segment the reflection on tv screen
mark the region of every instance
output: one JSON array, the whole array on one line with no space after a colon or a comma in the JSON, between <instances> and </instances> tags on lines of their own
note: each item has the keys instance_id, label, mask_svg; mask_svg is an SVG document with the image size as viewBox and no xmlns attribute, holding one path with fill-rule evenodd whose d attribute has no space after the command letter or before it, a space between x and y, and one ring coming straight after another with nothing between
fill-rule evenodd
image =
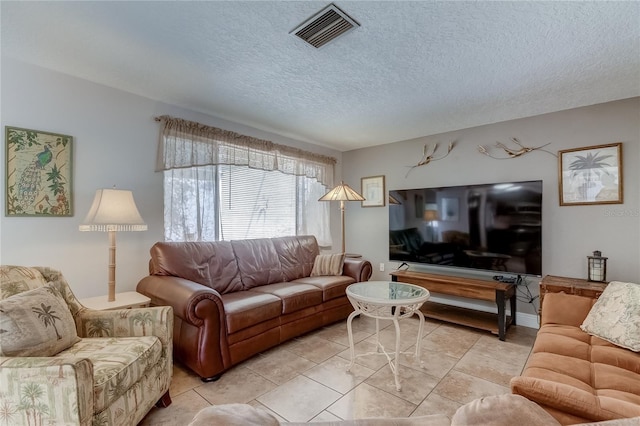
<instances>
[{"instance_id":1,"label":"reflection on tv screen","mask_svg":"<svg viewBox=\"0 0 640 426\"><path fill-rule=\"evenodd\" d=\"M542 272L541 261L542 227L542 181L527 181L430 188L391 190L388 195L398 202L389 205L389 257L391 261L426 264L437 266L474 269L541 276Z\"/></svg>"}]
</instances>

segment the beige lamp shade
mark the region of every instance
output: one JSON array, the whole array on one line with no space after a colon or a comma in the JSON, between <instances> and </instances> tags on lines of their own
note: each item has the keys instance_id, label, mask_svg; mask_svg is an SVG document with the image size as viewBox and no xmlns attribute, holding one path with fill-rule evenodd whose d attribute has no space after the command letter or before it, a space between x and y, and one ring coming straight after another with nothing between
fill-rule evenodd
<instances>
[{"instance_id":1,"label":"beige lamp shade","mask_svg":"<svg viewBox=\"0 0 640 426\"><path fill-rule=\"evenodd\" d=\"M388 201L390 205L398 205L403 204L399 201L394 197L390 194L388 196Z\"/></svg>"},{"instance_id":2,"label":"beige lamp shade","mask_svg":"<svg viewBox=\"0 0 640 426\"><path fill-rule=\"evenodd\" d=\"M424 221L435 221L439 220L438 209L438 207L436 203L426 203L425 206L425 210L423 216Z\"/></svg>"},{"instance_id":3,"label":"beige lamp shade","mask_svg":"<svg viewBox=\"0 0 640 426\"><path fill-rule=\"evenodd\" d=\"M344 254L346 249L345 240L345 208L344 201L365 201L365 198L363 197L349 186L342 181L341 184L332 189L319 199L318 201L340 201L341 217L342 243L341 249Z\"/></svg>"},{"instance_id":4,"label":"beige lamp shade","mask_svg":"<svg viewBox=\"0 0 640 426\"><path fill-rule=\"evenodd\" d=\"M146 231L147 227L138 210L131 191L127 190L105 189L97 189L92 205L83 223L79 227L80 231Z\"/></svg>"},{"instance_id":5,"label":"beige lamp shade","mask_svg":"<svg viewBox=\"0 0 640 426\"><path fill-rule=\"evenodd\" d=\"M365 198L363 197L349 186L342 181L341 184L332 189L319 199L319 201L365 201Z\"/></svg>"},{"instance_id":6,"label":"beige lamp shade","mask_svg":"<svg viewBox=\"0 0 640 426\"><path fill-rule=\"evenodd\" d=\"M147 226L144 222L137 208L131 191L126 190L106 189L97 189L92 205L83 223L79 227L80 231L93 231L108 232L109 240L108 287L108 302L115 302L116 270L116 244L115 233L118 231L143 231L147 230Z\"/></svg>"},{"instance_id":7,"label":"beige lamp shade","mask_svg":"<svg viewBox=\"0 0 640 426\"><path fill-rule=\"evenodd\" d=\"M436 210L425 210L424 215L423 217L425 221L435 221L439 220L438 215L438 211Z\"/></svg>"}]
</instances>

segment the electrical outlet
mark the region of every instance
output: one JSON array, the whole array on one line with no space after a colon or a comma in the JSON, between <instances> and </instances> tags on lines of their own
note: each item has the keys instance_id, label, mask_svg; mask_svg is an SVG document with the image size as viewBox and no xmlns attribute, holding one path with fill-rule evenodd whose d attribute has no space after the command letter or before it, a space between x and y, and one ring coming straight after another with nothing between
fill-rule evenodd
<instances>
[{"instance_id":1,"label":"electrical outlet","mask_svg":"<svg viewBox=\"0 0 640 426\"><path fill-rule=\"evenodd\" d=\"M384 263L380 263L379 265L379 269L381 272L385 270L385 265Z\"/></svg>"}]
</instances>

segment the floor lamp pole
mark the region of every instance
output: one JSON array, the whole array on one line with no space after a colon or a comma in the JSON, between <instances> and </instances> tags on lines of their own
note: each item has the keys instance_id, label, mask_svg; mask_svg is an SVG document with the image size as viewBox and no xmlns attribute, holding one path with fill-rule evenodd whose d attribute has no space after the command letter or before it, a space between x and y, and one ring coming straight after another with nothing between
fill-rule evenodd
<instances>
[{"instance_id":1,"label":"floor lamp pole","mask_svg":"<svg viewBox=\"0 0 640 426\"><path fill-rule=\"evenodd\" d=\"M108 302L112 302L115 301L115 288L116 284L115 282L116 260L116 231L112 230L108 231L109 245L109 256L108 273L109 277L108 286Z\"/></svg>"},{"instance_id":2,"label":"floor lamp pole","mask_svg":"<svg viewBox=\"0 0 640 426\"><path fill-rule=\"evenodd\" d=\"M341 221L342 241L342 253L346 253L345 242L345 205L343 200L340 201L341 217Z\"/></svg>"}]
</instances>

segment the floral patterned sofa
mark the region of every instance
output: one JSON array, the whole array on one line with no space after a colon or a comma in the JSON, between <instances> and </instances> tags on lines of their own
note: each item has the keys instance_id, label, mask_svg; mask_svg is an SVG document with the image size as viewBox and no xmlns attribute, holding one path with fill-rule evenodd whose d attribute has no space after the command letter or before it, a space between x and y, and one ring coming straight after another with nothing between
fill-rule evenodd
<instances>
[{"instance_id":1,"label":"floral patterned sofa","mask_svg":"<svg viewBox=\"0 0 640 426\"><path fill-rule=\"evenodd\" d=\"M171 402L168 390L172 375L172 348L173 314L171 307L160 307L107 311L93 311L81 305L75 297L61 273L53 269L40 267L0 266L0 423L16 425L48 424L65 425L136 425L154 405L168 406Z\"/></svg>"}]
</instances>

